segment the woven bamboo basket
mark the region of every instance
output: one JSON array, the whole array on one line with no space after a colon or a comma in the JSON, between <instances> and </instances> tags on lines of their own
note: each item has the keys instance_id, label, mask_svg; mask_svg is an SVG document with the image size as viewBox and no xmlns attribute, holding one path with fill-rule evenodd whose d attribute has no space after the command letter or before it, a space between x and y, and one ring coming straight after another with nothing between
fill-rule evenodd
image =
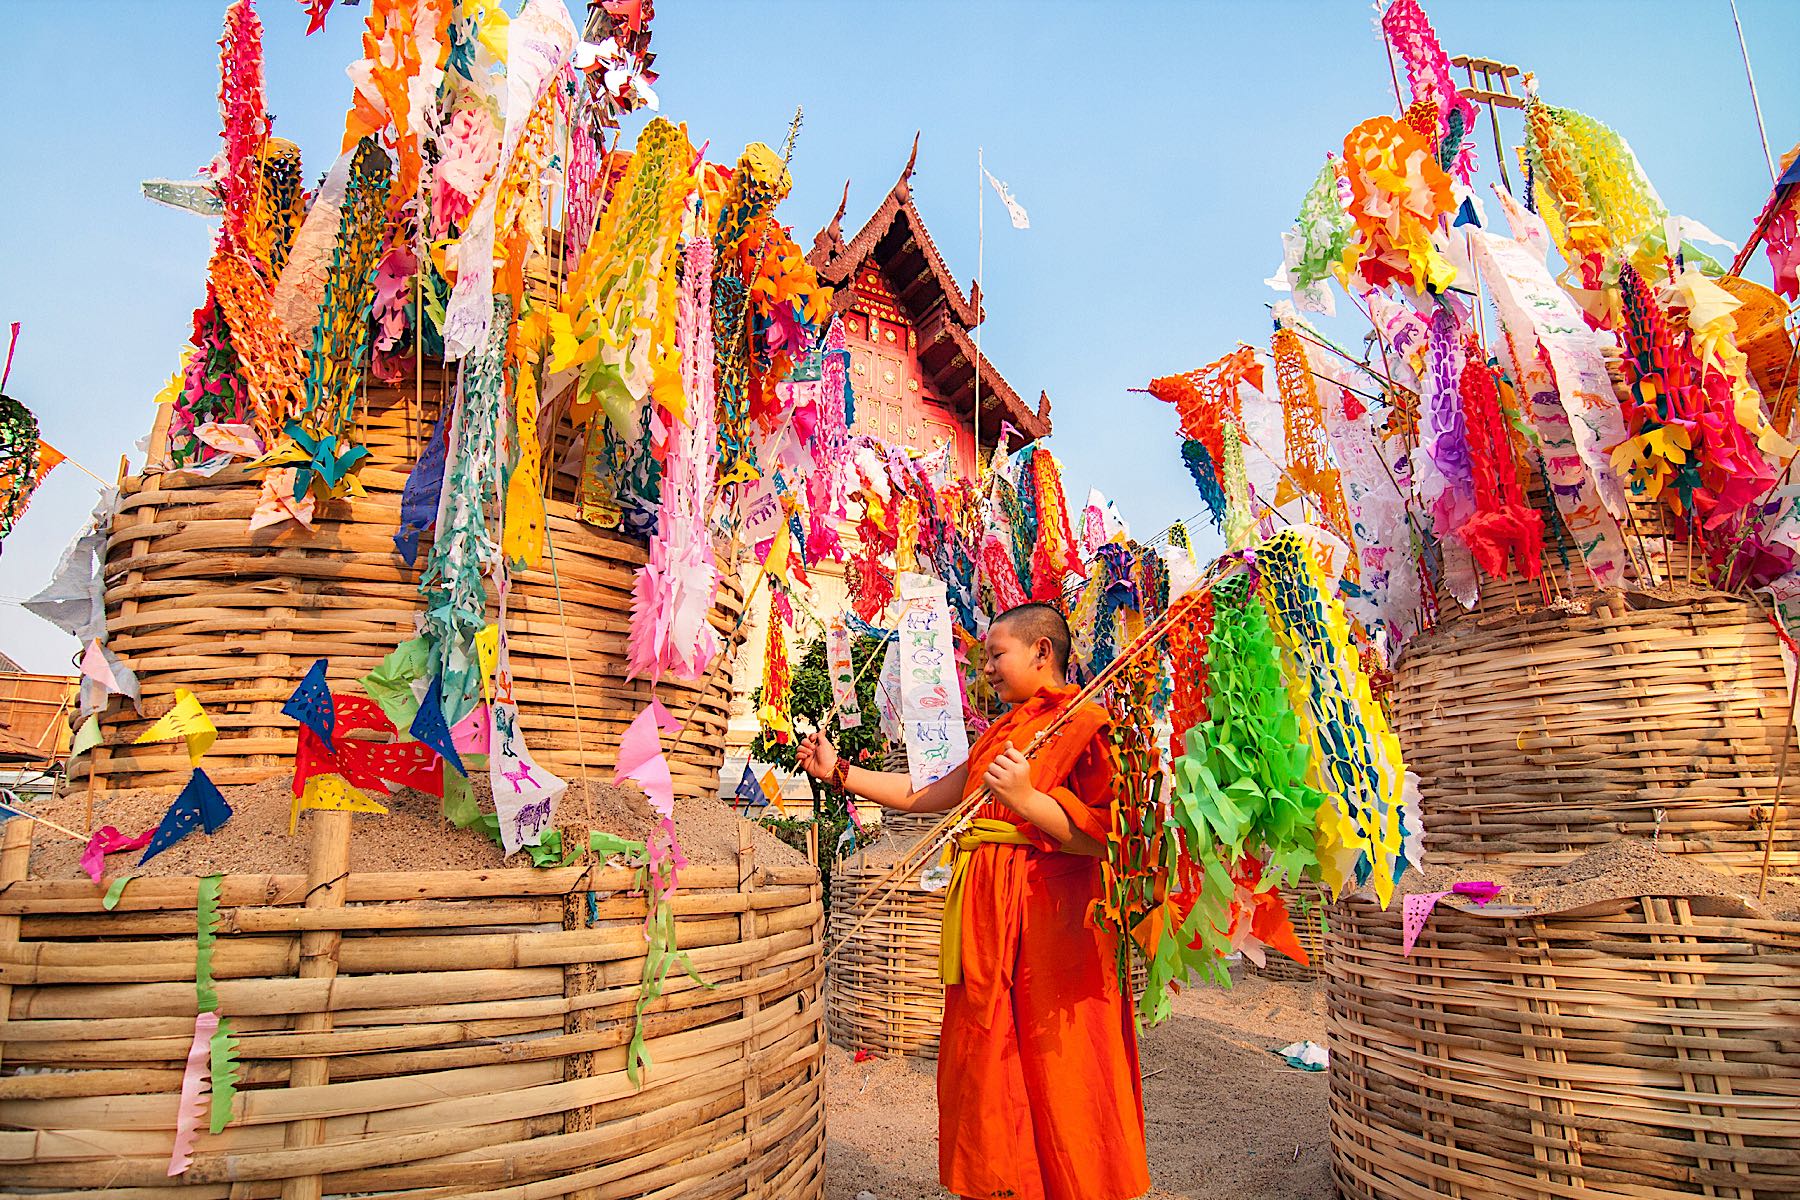
<instances>
[{"instance_id":1,"label":"woven bamboo basket","mask_svg":"<svg viewBox=\"0 0 1800 1200\"><path fill-rule=\"evenodd\" d=\"M358 475L369 495L320 502L312 531L293 522L250 532L261 477L234 466L209 478L190 472L152 473L124 480L108 552L106 591L110 647L124 657L143 685L144 719L118 700L104 719L105 743L75 764L74 779L92 777L95 788L181 786L191 772L180 742L131 744L172 703L178 686L194 692L220 731L205 768L217 784L252 783L292 769L296 727L279 710L315 659L327 656L333 690L349 689L413 631L426 548L410 568L393 548L401 491L434 420L445 377L429 372L422 400L412 385L372 390L357 434L370 453ZM579 521L569 475L553 471L547 496L549 548L540 569L515 574L509 600L508 643L524 731L536 760L563 776L610 767L622 732L652 695L649 681L624 678L632 586L646 555L645 543ZM691 725L668 758L679 794L714 795L729 716L731 654L727 651L698 685L668 678L657 687L661 700ZM727 570L711 620L722 633L737 633L741 588ZM546 462L565 462L576 432L565 419L552 423Z\"/></svg>"},{"instance_id":2,"label":"woven bamboo basket","mask_svg":"<svg viewBox=\"0 0 1800 1200\"><path fill-rule=\"evenodd\" d=\"M879 910L836 955L831 974L827 1027L832 1042L846 1049L936 1059L943 1013L943 985L940 979L941 928L944 892L922 890L917 873L888 893ZM890 853L870 862L857 855L834 868L829 936L835 947L869 911L894 858ZM884 812L882 825L895 853L902 853L919 841L940 817ZM1134 952L1130 976L1133 998L1141 997L1148 983L1147 964Z\"/></svg>"},{"instance_id":3,"label":"woven bamboo basket","mask_svg":"<svg viewBox=\"0 0 1800 1200\"><path fill-rule=\"evenodd\" d=\"M1441 903L1410 958L1401 955L1401 905L1382 912L1365 900L1337 905L1328 940L1331 1140L1337 1186L1345 1200L1413 1200L1429 1196L1554 1200L1612 1197L1652 1200L1699 1195L1764 1200L1800 1196L1800 923L1746 914L1744 906L1719 898L1629 894L1568 911L1462 912Z\"/></svg>"},{"instance_id":4,"label":"woven bamboo basket","mask_svg":"<svg viewBox=\"0 0 1800 1200\"><path fill-rule=\"evenodd\" d=\"M1322 977L1325 951L1325 932L1330 924L1326 910L1331 900L1328 891L1315 884L1305 883L1297 888L1285 888L1281 890L1300 944L1308 956L1309 964L1303 965L1285 955L1272 951L1266 952L1265 966L1255 969L1266 978L1291 982L1310 981Z\"/></svg>"},{"instance_id":5,"label":"woven bamboo basket","mask_svg":"<svg viewBox=\"0 0 1800 1200\"><path fill-rule=\"evenodd\" d=\"M1420 779L1428 861L1551 865L1624 835L1654 839L1665 854L1694 856L1717 870L1760 870L1783 741L1794 745L1779 645L1772 627L1749 601L1709 591L1683 599L1613 592L1596 598L1591 613L1538 610L1441 626L1410 643L1396 668L1394 711L1408 766ZM1800 871L1800 821L1791 810L1778 827L1771 863L1776 877ZM1786 795L1800 800L1800 755L1790 754Z\"/></svg>"},{"instance_id":6,"label":"woven bamboo basket","mask_svg":"<svg viewBox=\"0 0 1800 1200\"><path fill-rule=\"evenodd\" d=\"M195 877L135 879L111 913L89 882L27 879L32 822L8 822L0 866L0 1194L146 1196L150 1191L195 1200L363 1194L421 1198L695 1197L816 1199L822 1195L822 904L813 868L759 865L748 827L739 825L736 861L688 866L673 901L679 943L708 987L675 970L645 1020L651 1065L638 1089L623 1069L644 963L645 902L625 868L348 873L349 813L313 813L309 875L223 877L215 971L221 1011L241 1037L242 1079L233 1122L217 1137L201 1130L192 1167L178 1179L166 1176L183 1065L194 1022Z\"/></svg>"}]
</instances>

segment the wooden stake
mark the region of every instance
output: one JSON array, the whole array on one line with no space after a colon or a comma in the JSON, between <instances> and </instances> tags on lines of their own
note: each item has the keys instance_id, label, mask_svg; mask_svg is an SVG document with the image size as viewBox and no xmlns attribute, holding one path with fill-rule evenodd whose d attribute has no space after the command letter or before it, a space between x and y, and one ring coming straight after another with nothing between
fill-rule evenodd
<instances>
[{"instance_id":1,"label":"wooden stake","mask_svg":"<svg viewBox=\"0 0 1800 1200\"><path fill-rule=\"evenodd\" d=\"M354 815L348 812L323 810L312 812L308 818L312 825L305 909L342 908L345 902L349 843ZM329 980L336 978L342 933L336 930L311 930L300 933L298 978ZM297 1059L290 1069L289 1088L321 1088L329 1082L331 1058L322 1056ZM290 1121L283 1141L286 1149L315 1148L323 1141L325 1121L318 1117ZM281 1200L321 1200L323 1175L317 1173L282 1180ZM322 1006L318 1011L302 1012L295 1020L294 1031L299 1034L329 1033L333 1026L333 1014Z\"/></svg>"}]
</instances>

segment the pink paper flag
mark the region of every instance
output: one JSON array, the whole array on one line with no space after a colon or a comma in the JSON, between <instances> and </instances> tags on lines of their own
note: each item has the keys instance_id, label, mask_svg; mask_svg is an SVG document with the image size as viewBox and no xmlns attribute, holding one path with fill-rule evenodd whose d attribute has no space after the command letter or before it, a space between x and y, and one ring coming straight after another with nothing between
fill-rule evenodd
<instances>
[{"instance_id":1,"label":"pink paper flag","mask_svg":"<svg viewBox=\"0 0 1800 1200\"><path fill-rule=\"evenodd\" d=\"M211 1041L217 1030L219 1016L216 1011L198 1013L196 1018L194 1034L187 1057L180 1096L175 1135L167 1172L171 1178L182 1174L191 1166L193 1145L199 1129L207 1117L206 1093L208 1089Z\"/></svg>"},{"instance_id":2,"label":"pink paper flag","mask_svg":"<svg viewBox=\"0 0 1800 1200\"><path fill-rule=\"evenodd\" d=\"M1503 890L1502 885L1491 881L1466 881L1453 884L1453 890L1456 894L1469 897L1478 905L1484 906L1496 898Z\"/></svg>"},{"instance_id":3,"label":"pink paper flag","mask_svg":"<svg viewBox=\"0 0 1800 1200\"><path fill-rule=\"evenodd\" d=\"M640 784L660 817L670 817L673 810L672 778L661 747L660 733L678 731L682 726L654 696L633 721L622 737L613 782L631 779Z\"/></svg>"},{"instance_id":4,"label":"pink paper flag","mask_svg":"<svg viewBox=\"0 0 1800 1200\"><path fill-rule=\"evenodd\" d=\"M128 837L120 833L115 827L109 825L102 827L93 834L80 857L80 864L97 885L101 881L104 865L104 857L108 854L138 849L147 845L155 834L157 826L153 826L134 837Z\"/></svg>"},{"instance_id":5,"label":"pink paper flag","mask_svg":"<svg viewBox=\"0 0 1800 1200\"><path fill-rule=\"evenodd\" d=\"M454 746L459 753L486 755L490 753L490 717L487 703L479 703L468 715L451 727L451 735Z\"/></svg>"},{"instance_id":6,"label":"pink paper flag","mask_svg":"<svg viewBox=\"0 0 1800 1200\"><path fill-rule=\"evenodd\" d=\"M1405 895L1403 903L1403 955L1410 956L1417 940L1436 905L1441 898L1452 893L1446 891Z\"/></svg>"},{"instance_id":7,"label":"pink paper flag","mask_svg":"<svg viewBox=\"0 0 1800 1200\"><path fill-rule=\"evenodd\" d=\"M116 677L102 650L100 641L96 639L89 642L83 656L80 669L82 675L96 681L110 693L117 693L121 690Z\"/></svg>"}]
</instances>

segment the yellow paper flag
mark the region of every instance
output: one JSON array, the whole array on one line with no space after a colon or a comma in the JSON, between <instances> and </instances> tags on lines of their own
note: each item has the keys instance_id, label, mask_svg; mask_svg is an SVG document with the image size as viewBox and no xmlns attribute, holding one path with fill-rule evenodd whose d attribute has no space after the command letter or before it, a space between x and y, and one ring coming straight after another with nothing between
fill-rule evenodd
<instances>
[{"instance_id":1,"label":"yellow paper flag","mask_svg":"<svg viewBox=\"0 0 1800 1200\"><path fill-rule=\"evenodd\" d=\"M498 661L499 630L497 624L490 623L477 633L474 639L478 656L484 700L492 701L491 685Z\"/></svg>"},{"instance_id":2,"label":"yellow paper flag","mask_svg":"<svg viewBox=\"0 0 1800 1200\"><path fill-rule=\"evenodd\" d=\"M159 742L177 737L185 738L191 765L198 767L201 759L214 743L217 736L216 728L196 698L186 689L178 687L174 706L153 724L134 744Z\"/></svg>"},{"instance_id":3,"label":"yellow paper flag","mask_svg":"<svg viewBox=\"0 0 1800 1200\"><path fill-rule=\"evenodd\" d=\"M759 782L764 795L785 817L787 813L781 792L781 786L772 767L765 774Z\"/></svg>"},{"instance_id":4,"label":"yellow paper flag","mask_svg":"<svg viewBox=\"0 0 1800 1200\"><path fill-rule=\"evenodd\" d=\"M774 534L769 551L764 561L765 570L771 576L785 583L788 579L791 537L788 525L784 519Z\"/></svg>"},{"instance_id":5,"label":"yellow paper flag","mask_svg":"<svg viewBox=\"0 0 1800 1200\"><path fill-rule=\"evenodd\" d=\"M388 809L336 775L316 775L308 780L301 795L294 800L290 810L290 837L296 833L300 811L311 809L386 814Z\"/></svg>"}]
</instances>

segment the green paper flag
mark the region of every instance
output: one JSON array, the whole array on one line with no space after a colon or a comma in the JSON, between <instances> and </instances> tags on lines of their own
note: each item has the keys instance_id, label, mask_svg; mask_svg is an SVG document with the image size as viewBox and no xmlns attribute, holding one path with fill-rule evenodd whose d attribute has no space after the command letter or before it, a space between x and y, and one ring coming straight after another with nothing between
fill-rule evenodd
<instances>
[{"instance_id":1,"label":"green paper flag","mask_svg":"<svg viewBox=\"0 0 1800 1200\"><path fill-rule=\"evenodd\" d=\"M97 714L91 714L74 735L68 756L70 761L84 752L102 743L103 737Z\"/></svg>"}]
</instances>

